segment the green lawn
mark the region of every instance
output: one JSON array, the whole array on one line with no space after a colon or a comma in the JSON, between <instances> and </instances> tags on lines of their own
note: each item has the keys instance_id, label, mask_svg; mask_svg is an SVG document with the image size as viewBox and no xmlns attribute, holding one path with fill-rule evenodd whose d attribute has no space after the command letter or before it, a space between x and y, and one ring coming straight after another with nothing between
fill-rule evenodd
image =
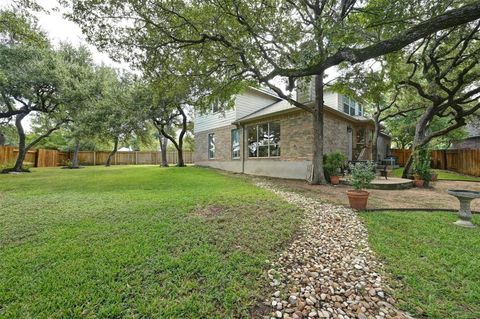
<instances>
[{"instance_id":1,"label":"green lawn","mask_svg":"<svg viewBox=\"0 0 480 319\"><path fill-rule=\"evenodd\" d=\"M263 289L268 286L264 272L268 266L267 259L272 258L293 235L302 212L268 192L257 188L241 178L228 177L209 170L197 168L165 168L141 166L119 167L88 167L80 170L34 169L32 174L12 175L0 175L0 318L217 318L248 317Z\"/></svg>"},{"instance_id":2,"label":"green lawn","mask_svg":"<svg viewBox=\"0 0 480 319\"><path fill-rule=\"evenodd\" d=\"M401 307L420 318L437 318L476 319L480 318L480 227L473 229L465 229L451 224L457 219L454 213L396 212L382 212L380 213L364 213L360 215L369 230L369 239L372 249L384 260L390 283L395 289L396 296L401 302ZM474 216L474 222L480 226L480 216Z\"/></svg>"},{"instance_id":3,"label":"green lawn","mask_svg":"<svg viewBox=\"0 0 480 319\"><path fill-rule=\"evenodd\" d=\"M477 177L464 175L451 171L435 169L433 171L437 173L438 175L438 179L441 180L465 181L475 181L480 182L480 178ZM394 175L397 177L401 177L403 173L403 167L399 167L401 168L394 169Z\"/></svg>"}]
</instances>

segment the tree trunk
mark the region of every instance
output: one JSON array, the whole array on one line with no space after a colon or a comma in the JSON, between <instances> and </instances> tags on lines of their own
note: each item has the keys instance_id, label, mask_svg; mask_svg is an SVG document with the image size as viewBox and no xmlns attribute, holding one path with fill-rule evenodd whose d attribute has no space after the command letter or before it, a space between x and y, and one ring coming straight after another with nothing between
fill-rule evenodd
<instances>
[{"instance_id":1,"label":"tree trunk","mask_svg":"<svg viewBox=\"0 0 480 319\"><path fill-rule=\"evenodd\" d=\"M23 128L22 121L27 115L22 113L15 116L15 125L16 127L19 140L18 143L18 155L14 166L12 170L12 171L17 172L22 172L23 170L23 162L25 159L28 150L26 148L26 136Z\"/></svg>"},{"instance_id":2,"label":"tree trunk","mask_svg":"<svg viewBox=\"0 0 480 319\"><path fill-rule=\"evenodd\" d=\"M402 178L408 178L411 176L411 172L413 163L414 155L413 150L409 157L406 163L405 162L404 170L402 174Z\"/></svg>"},{"instance_id":3,"label":"tree trunk","mask_svg":"<svg viewBox=\"0 0 480 319\"><path fill-rule=\"evenodd\" d=\"M372 140L372 160L375 162L379 161L378 160L378 139L380 131L380 124L377 117L374 117L374 130Z\"/></svg>"},{"instance_id":4,"label":"tree trunk","mask_svg":"<svg viewBox=\"0 0 480 319\"><path fill-rule=\"evenodd\" d=\"M159 129L159 140L161 155L161 167L168 167L168 160L167 153L168 139L164 136L161 133Z\"/></svg>"},{"instance_id":5,"label":"tree trunk","mask_svg":"<svg viewBox=\"0 0 480 319\"><path fill-rule=\"evenodd\" d=\"M111 161L113 157L116 153L118 148L119 139L117 136L114 141L114 147L112 151L110 153L107 159L107 161L105 165L107 167L111 166Z\"/></svg>"},{"instance_id":6,"label":"tree trunk","mask_svg":"<svg viewBox=\"0 0 480 319\"><path fill-rule=\"evenodd\" d=\"M68 120L64 120L57 123L54 127L49 129L43 134L37 137L31 142L26 146L26 137L21 121L31 112L22 113L17 115L15 119L15 124L17 132L19 139L18 152L18 156L14 167L9 171L20 172L24 171L23 162L29 150L40 141L48 136L52 133L60 128L62 124L68 122Z\"/></svg>"},{"instance_id":7,"label":"tree trunk","mask_svg":"<svg viewBox=\"0 0 480 319\"><path fill-rule=\"evenodd\" d=\"M71 168L77 168L79 167L78 162L78 156L80 145L79 139L78 141L76 138L75 143L73 155L72 161Z\"/></svg>"},{"instance_id":8,"label":"tree trunk","mask_svg":"<svg viewBox=\"0 0 480 319\"><path fill-rule=\"evenodd\" d=\"M177 166L180 167L184 167L185 165L183 155L183 136L181 133L179 136L178 149L177 147L178 159Z\"/></svg>"},{"instance_id":9,"label":"tree trunk","mask_svg":"<svg viewBox=\"0 0 480 319\"><path fill-rule=\"evenodd\" d=\"M181 131L179 135L179 139L178 144L175 139L165 131L165 126L164 124L160 125L161 134L165 137L170 140L176 149L178 154L178 161L176 166L179 167L184 167L185 165L183 157L183 138L187 131L187 117L181 106L178 106L177 109L182 117L182 127Z\"/></svg>"},{"instance_id":10,"label":"tree trunk","mask_svg":"<svg viewBox=\"0 0 480 319\"><path fill-rule=\"evenodd\" d=\"M184 162L183 153L183 141L179 143L179 148L177 149L178 157L178 161L177 165L178 167L182 167L186 166Z\"/></svg>"},{"instance_id":11,"label":"tree trunk","mask_svg":"<svg viewBox=\"0 0 480 319\"><path fill-rule=\"evenodd\" d=\"M182 128L179 137L178 150L177 148L178 154L178 161L177 165L178 167L182 167L186 166L184 162L183 153L183 143L184 137L187 131L187 117L183 109L182 109L180 105L177 109L178 110L182 117Z\"/></svg>"},{"instance_id":12,"label":"tree trunk","mask_svg":"<svg viewBox=\"0 0 480 319\"><path fill-rule=\"evenodd\" d=\"M315 76L315 106L313 112L313 147L312 170L312 174L311 178L310 183L314 185L322 184L326 184L326 180L324 175L323 164L324 133L324 112L323 89L324 85L323 80L323 73L322 73Z\"/></svg>"},{"instance_id":13,"label":"tree trunk","mask_svg":"<svg viewBox=\"0 0 480 319\"><path fill-rule=\"evenodd\" d=\"M5 145L6 141L6 138L4 134L0 132L0 146L1 146Z\"/></svg>"},{"instance_id":14,"label":"tree trunk","mask_svg":"<svg viewBox=\"0 0 480 319\"><path fill-rule=\"evenodd\" d=\"M403 173L401 178L407 178L412 175L412 166L414 161L415 151L417 148L425 145L431 140L426 137L426 131L428 123L430 122L434 115L433 116L432 108L430 108L422 115L416 125L415 131L415 135L413 140L411 149L411 153L405 165Z\"/></svg>"}]
</instances>

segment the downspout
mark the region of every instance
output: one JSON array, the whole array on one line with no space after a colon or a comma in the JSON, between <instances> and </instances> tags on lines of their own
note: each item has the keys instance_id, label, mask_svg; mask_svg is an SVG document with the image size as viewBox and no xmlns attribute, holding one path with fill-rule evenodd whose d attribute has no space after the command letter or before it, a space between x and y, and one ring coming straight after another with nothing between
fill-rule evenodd
<instances>
[{"instance_id":1,"label":"downspout","mask_svg":"<svg viewBox=\"0 0 480 319\"><path fill-rule=\"evenodd\" d=\"M240 125L242 132L242 151L241 155L242 167L241 173L244 174L245 172L245 158L247 153L245 141L245 126L242 124L240 124Z\"/></svg>"}]
</instances>

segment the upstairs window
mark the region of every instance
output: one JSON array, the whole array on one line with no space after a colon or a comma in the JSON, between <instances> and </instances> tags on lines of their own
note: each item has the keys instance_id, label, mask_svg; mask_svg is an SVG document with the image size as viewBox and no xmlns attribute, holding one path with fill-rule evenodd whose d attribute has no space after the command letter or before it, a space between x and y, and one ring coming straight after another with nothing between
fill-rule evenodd
<instances>
[{"instance_id":1,"label":"upstairs window","mask_svg":"<svg viewBox=\"0 0 480 319\"><path fill-rule=\"evenodd\" d=\"M220 107L219 103L215 102L212 106L211 110L212 114L218 113L220 111Z\"/></svg>"},{"instance_id":2,"label":"upstairs window","mask_svg":"<svg viewBox=\"0 0 480 319\"><path fill-rule=\"evenodd\" d=\"M237 159L240 158L240 133L239 129L233 129L231 132L231 141L232 157L233 159Z\"/></svg>"},{"instance_id":3,"label":"upstairs window","mask_svg":"<svg viewBox=\"0 0 480 319\"><path fill-rule=\"evenodd\" d=\"M270 122L267 123L250 126L247 129L247 134L248 156L252 158L259 157L280 157L280 124L277 122Z\"/></svg>"},{"instance_id":4,"label":"upstairs window","mask_svg":"<svg viewBox=\"0 0 480 319\"><path fill-rule=\"evenodd\" d=\"M363 116L363 107L362 106L357 104L358 108L358 114L356 115Z\"/></svg>"},{"instance_id":5,"label":"upstairs window","mask_svg":"<svg viewBox=\"0 0 480 319\"><path fill-rule=\"evenodd\" d=\"M210 133L209 135L208 133L208 158L211 159L215 159L215 137L214 133Z\"/></svg>"},{"instance_id":6,"label":"upstairs window","mask_svg":"<svg viewBox=\"0 0 480 319\"><path fill-rule=\"evenodd\" d=\"M215 99L213 103L212 104L211 109L211 113L213 114L221 112L225 109L224 105L221 103L219 99Z\"/></svg>"},{"instance_id":7,"label":"upstairs window","mask_svg":"<svg viewBox=\"0 0 480 319\"><path fill-rule=\"evenodd\" d=\"M356 103L356 101L347 96L344 95L343 98L343 112L352 116L358 115L362 115L362 110L360 106ZM357 111L358 108L358 113Z\"/></svg>"}]
</instances>

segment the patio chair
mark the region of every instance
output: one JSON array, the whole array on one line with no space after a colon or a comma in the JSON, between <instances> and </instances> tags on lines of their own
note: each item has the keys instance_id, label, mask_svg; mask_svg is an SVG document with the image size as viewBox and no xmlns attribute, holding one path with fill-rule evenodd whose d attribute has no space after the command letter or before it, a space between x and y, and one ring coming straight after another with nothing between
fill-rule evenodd
<instances>
[{"instance_id":1,"label":"patio chair","mask_svg":"<svg viewBox=\"0 0 480 319\"><path fill-rule=\"evenodd\" d=\"M388 173L387 169L388 165L378 165L377 164L376 169L380 174L380 176L385 177L386 180L388 180Z\"/></svg>"}]
</instances>

